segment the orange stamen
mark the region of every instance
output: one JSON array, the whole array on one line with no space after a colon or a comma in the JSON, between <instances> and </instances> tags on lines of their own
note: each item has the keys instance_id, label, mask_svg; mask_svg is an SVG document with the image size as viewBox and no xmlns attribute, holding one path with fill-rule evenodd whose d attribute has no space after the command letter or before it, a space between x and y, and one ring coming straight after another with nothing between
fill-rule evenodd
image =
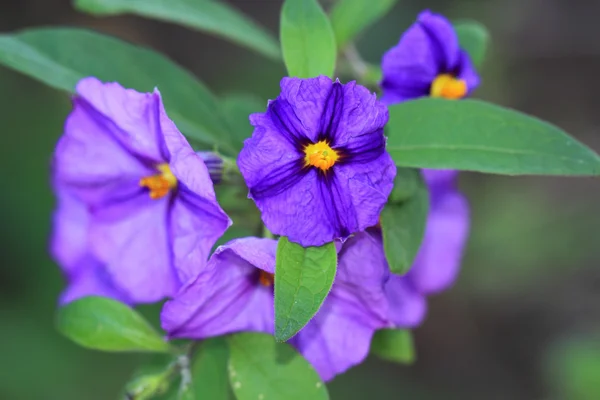
<instances>
[{"instance_id":1,"label":"orange stamen","mask_svg":"<svg viewBox=\"0 0 600 400\"><path fill-rule=\"evenodd\" d=\"M305 155L305 164L308 166L313 166L325 171L326 171L334 165L339 158L339 156L337 152L331 148L327 142L322 140L316 143L307 145L304 149Z\"/></svg>"},{"instance_id":2,"label":"orange stamen","mask_svg":"<svg viewBox=\"0 0 600 400\"><path fill-rule=\"evenodd\" d=\"M270 287L273 286L274 282L274 274L269 273L262 270L260 270L259 279L260 284L266 287Z\"/></svg>"},{"instance_id":3,"label":"orange stamen","mask_svg":"<svg viewBox=\"0 0 600 400\"><path fill-rule=\"evenodd\" d=\"M431 85L430 96L435 97L449 99L460 99L466 96L468 90L466 82L449 74L439 74Z\"/></svg>"},{"instance_id":4,"label":"orange stamen","mask_svg":"<svg viewBox=\"0 0 600 400\"><path fill-rule=\"evenodd\" d=\"M159 199L165 196L173 189L177 186L177 179L172 173L168 164L164 163L156 166L160 173L140 179L139 185L149 189L149 195L151 199Z\"/></svg>"}]
</instances>

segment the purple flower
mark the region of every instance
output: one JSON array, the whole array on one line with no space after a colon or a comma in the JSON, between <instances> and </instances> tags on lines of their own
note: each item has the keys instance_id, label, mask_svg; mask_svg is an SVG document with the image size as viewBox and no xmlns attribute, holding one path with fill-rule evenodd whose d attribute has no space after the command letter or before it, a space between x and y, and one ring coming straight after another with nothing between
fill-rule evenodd
<instances>
[{"instance_id":1,"label":"purple flower","mask_svg":"<svg viewBox=\"0 0 600 400\"><path fill-rule=\"evenodd\" d=\"M78 225L82 246L115 287L120 288L132 302L152 302L174 294L185 281L195 276L206 263L210 249L230 224L230 220L217 203L212 183L206 166L166 115L159 92L141 93L121 87L118 83L103 83L94 78L85 78L78 83L73 101L74 108L67 120L64 134L58 143L54 159L54 183L57 190L66 190L87 213L78 218L69 201L60 205L69 218L89 220ZM55 241L54 254L69 252L72 245L70 241ZM63 265L62 256L56 259Z\"/></svg>"},{"instance_id":2,"label":"purple flower","mask_svg":"<svg viewBox=\"0 0 600 400\"><path fill-rule=\"evenodd\" d=\"M383 92L382 101L387 104L391 104L426 96L454 99L463 98L473 91L479 84L479 77L467 53L460 48L457 35L452 25L444 16L426 11L422 11L417 20L402 36L398 44L384 55L382 64L383 78L381 85Z\"/></svg>"},{"instance_id":3,"label":"purple flower","mask_svg":"<svg viewBox=\"0 0 600 400\"><path fill-rule=\"evenodd\" d=\"M318 246L363 230L375 224L392 188L396 170L394 163L385 150L386 141L382 130L388 119L388 110L367 89L352 82L345 84L322 76L310 79L284 78L281 82L281 93L277 99L269 102L266 112L249 116L255 129L252 137L246 140L238 159L238 166L249 188L249 197L253 199L262 213L262 219L269 230L275 234L282 235L304 246Z\"/></svg>"},{"instance_id":4,"label":"purple flower","mask_svg":"<svg viewBox=\"0 0 600 400\"><path fill-rule=\"evenodd\" d=\"M390 276L383 252L380 234L370 230L355 235L347 240L340 251L337 274L331 292L314 318L290 341L316 369L324 380L330 380L336 375L363 361L368 353L372 336L375 330L387 327L409 327L417 325L422 320L425 310L425 299L412 288L410 282L400 277ZM274 298L272 286L277 242L270 239L245 238L234 240L218 248L209 261L206 269L181 289L174 299L166 303L161 314L162 327L166 330L171 338L187 338L200 339L240 331L256 331L274 334Z\"/></svg>"},{"instance_id":5,"label":"purple flower","mask_svg":"<svg viewBox=\"0 0 600 400\"><path fill-rule=\"evenodd\" d=\"M426 170L422 171L430 192L430 209L427 221L424 238L412 268L406 276L416 290L424 294L436 293L444 290L453 284L458 274L464 247L468 238L469 224L469 210L467 202L463 195L456 189L455 183L458 172L450 170Z\"/></svg>"}]
</instances>

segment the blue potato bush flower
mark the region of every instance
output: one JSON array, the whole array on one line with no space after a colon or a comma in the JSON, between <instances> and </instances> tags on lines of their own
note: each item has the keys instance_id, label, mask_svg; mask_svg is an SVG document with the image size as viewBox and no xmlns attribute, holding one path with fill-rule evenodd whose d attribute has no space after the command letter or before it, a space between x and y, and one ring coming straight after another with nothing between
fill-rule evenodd
<instances>
[{"instance_id":1,"label":"blue potato bush flower","mask_svg":"<svg viewBox=\"0 0 600 400\"><path fill-rule=\"evenodd\" d=\"M217 203L209 172L201 157L196 154L166 114L159 93L139 93L115 83L103 83L94 78L85 78L78 83L72 111L65 124L65 131L56 148L53 181L59 193L59 208L55 218L54 254L68 276L71 286L62 300L68 300L81 295L108 294L107 288L123 295L114 297L136 303L153 302L174 294L180 286L199 272L208 258L210 249L230 224L230 220Z\"/></svg>"},{"instance_id":2,"label":"blue potato bush flower","mask_svg":"<svg viewBox=\"0 0 600 400\"><path fill-rule=\"evenodd\" d=\"M238 165L249 189L249 194L261 211L264 223L272 233L284 236L304 246L319 246L375 225L392 189L396 168L385 148L386 140L382 130L388 119L388 110L367 89L353 82L346 84L322 76L310 79L284 78L281 82L281 94L270 102L265 113L251 115L250 120L255 129L252 137L246 140L238 159Z\"/></svg>"},{"instance_id":3,"label":"blue potato bush flower","mask_svg":"<svg viewBox=\"0 0 600 400\"><path fill-rule=\"evenodd\" d=\"M398 44L384 54L382 62L383 79L380 84L383 92L382 101L387 104L392 104L407 100L429 96L450 99L459 99L468 95L479 85L480 79L474 67L468 54L461 48L454 28L445 17L428 11L424 11L419 14L417 21L402 35Z\"/></svg>"}]
</instances>

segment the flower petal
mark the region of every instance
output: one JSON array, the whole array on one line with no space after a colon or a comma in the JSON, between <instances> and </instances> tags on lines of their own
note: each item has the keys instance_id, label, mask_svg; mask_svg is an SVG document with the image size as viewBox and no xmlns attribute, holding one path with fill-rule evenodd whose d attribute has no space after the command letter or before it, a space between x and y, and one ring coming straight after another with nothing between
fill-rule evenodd
<instances>
[{"instance_id":1,"label":"flower petal","mask_svg":"<svg viewBox=\"0 0 600 400\"><path fill-rule=\"evenodd\" d=\"M460 50L459 57L458 78L464 80L467 85L469 95L479 86L480 82L480 78L475 67L472 62L469 55L464 50Z\"/></svg>"},{"instance_id":2,"label":"flower petal","mask_svg":"<svg viewBox=\"0 0 600 400\"><path fill-rule=\"evenodd\" d=\"M383 243L380 233L369 230L354 235L345 242L338 256L339 261L335 283L332 289L338 299L343 299L348 303L352 303L352 308L371 315L373 319L379 319L383 325L388 317L388 305L384 288L389 276L389 270L383 249Z\"/></svg>"},{"instance_id":3,"label":"flower petal","mask_svg":"<svg viewBox=\"0 0 600 400\"><path fill-rule=\"evenodd\" d=\"M287 77L282 79L280 86L281 88L281 93L278 99L284 99L291 107L294 114L302 124L305 130L306 137L312 142L318 142L321 131L321 118L325 112L325 107L328 97L332 92L333 83L329 77L323 76L319 76L314 78L304 79Z\"/></svg>"},{"instance_id":4,"label":"flower petal","mask_svg":"<svg viewBox=\"0 0 600 400\"><path fill-rule=\"evenodd\" d=\"M469 219L468 205L466 199L459 193L453 189L431 193L430 209L423 241L412 268L407 275L417 290L426 294L439 292L452 285L458 273L464 246L468 237Z\"/></svg>"},{"instance_id":5,"label":"flower petal","mask_svg":"<svg viewBox=\"0 0 600 400\"><path fill-rule=\"evenodd\" d=\"M402 276L391 275L385 286L385 289L389 303L389 311L390 327L399 328L410 328L415 327L422 323L426 313L427 305L425 296L414 288L410 279Z\"/></svg>"},{"instance_id":6,"label":"flower petal","mask_svg":"<svg viewBox=\"0 0 600 400\"><path fill-rule=\"evenodd\" d=\"M231 224L231 221L216 202L199 196L185 186L181 185L178 195L173 204L169 220L170 237L173 255L173 264L180 282L185 282L197 275L206 264L213 246Z\"/></svg>"},{"instance_id":7,"label":"flower petal","mask_svg":"<svg viewBox=\"0 0 600 400\"><path fill-rule=\"evenodd\" d=\"M99 115L98 122L104 125L105 133L110 136L128 151L140 159L149 161L154 164L169 161L164 150L159 118L159 110L162 105L160 95L156 89L154 93L140 93L132 89L126 89L116 82L104 83L93 77L81 79L76 86L76 94Z\"/></svg>"},{"instance_id":8,"label":"flower petal","mask_svg":"<svg viewBox=\"0 0 600 400\"><path fill-rule=\"evenodd\" d=\"M353 309L352 304L336 298L333 291L328 297L316 316L295 337L290 340L290 344L296 347L318 372L321 378L325 381L331 380L333 377L362 362L368 355L371 339L375 330L381 327L379 321L360 311Z\"/></svg>"},{"instance_id":9,"label":"flower petal","mask_svg":"<svg viewBox=\"0 0 600 400\"><path fill-rule=\"evenodd\" d=\"M276 241L268 239L246 238L232 241L218 248L209 261L206 268L200 273L196 279L191 281L182 288L173 300L166 302L161 314L161 324L171 337L191 338L198 339L239 331L257 331L273 334L274 328L273 288L261 286L258 280L258 267L264 267L267 272L274 270Z\"/></svg>"},{"instance_id":10,"label":"flower petal","mask_svg":"<svg viewBox=\"0 0 600 400\"><path fill-rule=\"evenodd\" d=\"M171 246L173 266L180 282L185 282L196 275L205 266L212 248L217 241L231 224L231 220L218 204L210 174L201 156L196 153L166 114L161 103L160 108L161 129L164 135L165 146L170 156L170 169L179 182L165 229L169 229L169 242Z\"/></svg>"},{"instance_id":11,"label":"flower petal","mask_svg":"<svg viewBox=\"0 0 600 400\"><path fill-rule=\"evenodd\" d=\"M369 162L360 164L346 165L339 166L336 170L338 181L346 183L345 196L349 197L356 214L356 225L348 227L351 232L355 232L362 231L369 227L377 224L381 212L393 187L393 183L396 172L396 167L389 154L384 152L380 157Z\"/></svg>"},{"instance_id":12,"label":"flower petal","mask_svg":"<svg viewBox=\"0 0 600 400\"><path fill-rule=\"evenodd\" d=\"M57 197L57 207L53 216L53 229L50 247L50 251L53 257L63 270L68 274L74 273L80 265L79 261L89 252L88 237L89 213L85 204L78 200L74 195L64 188L55 184L55 190Z\"/></svg>"},{"instance_id":13,"label":"flower petal","mask_svg":"<svg viewBox=\"0 0 600 400\"><path fill-rule=\"evenodd\" d=\"M246 140L237 161L240 170L250 190L250 198L259 198L277 195L293 186L302 176L303 156L290 141L283 139L278 127L268 114L254 114L250 116L251 123L256 127L252 137Z\"/></svg>"},{"instance_id":14,"label":"flower petal","mask_svg":"<svg viewBox=\"0 0 600 400\"><path fill-rule=\"evenodd\" d=\"M114 283L102 264L97 260L90 256L80 260L80 264L78 269L78 273L71 277L67 287L62 293L59 300L60 304L62 305L83 297L90 296L97 296L108 297L129 304L131 300L123 291L116 287Z\"/></svg>"},{"instance_id":15,"label":"flower petal","mask_svg":"<svg viewBox=\"0 0 600 400\"><path fill-rule=\"evenodd\" d=\"M292 241L305 246L317 246L332 241L336 234L335 228L331 223L324 200L319 191L318 172L313 168L307 171L294 187L269 197L255 199L256 204L260 211L263 222L273 234L287 236Z\"/></svg>"},{"instance_id":16,"label":"flower petal","mask_svg":"<svg viewBox=\"0 0 600 400\"><path fill-rule=\"evenodd\" d=\"M342 113L340 117L341 123L335 133L334 148L341 151L343 156L339 163L344 164L353 162L358 163L363 163L371 161L379 157L385 150L386 142L383 129L389 118L389 113L387 107L376 99L376 95L354 82L350 82L343 87L344 99Z\"/></svg>"},{"instance_id":17,"label":"flower petal","mask_svg":"<svg viewBox=\"0 0 600 400\"><path fill-rule=\"evenodd\" d=\"M92 217L90 236L94 253L106 266L116 284L124 289L135 303L153 302L174 294L181 284L172 265L172 254L169 244L167 225L167 218L172 201L171 197L153 200L146 194L142 194L96 210Z\"/></svg>"},{"instance_id":18,"label":"flower petal","mask_svg":"<svg viewBox=\"0 0 600 400\"><path fill-rule=\"evenodd\" d=\"M104 202L128 192L133 188L137 188L140 178L156 173L155 171L130 154L124 147L109 134L103 117L79 98L74 98L74 109L66 121L65 132L57 145L54 157L54 177L57 184L67 186L83 200L92 205Z\"/></svg>"},{"instance_id":19,"label":"flower petal","mask_svg":"<svg viewBox=\"0 0 600 400\"><path fill-rule=\"evenodd\" d=\"M337 79L331 87L326 99L320 118L320 124L318 132L319 135L318 140L325 140L334 147L338 139L338 129L344 115L344 104L345 102L344 87Z\"/></svg>"},{"instance_id":20,"label":"flower petal","mask_svg":"<svg viewBox=\"0 0 600 400\"><path fill-rule=\"evenodd\" d=\"M452 24L444 16L430 12L429 10L425 10L418 15L417 24L421 27L422 31L428 38L428 45L432 54L438 66L438 71L449 72L455 70L459 61L459 44L458 37Z\"/></svg>"}]
</instances>

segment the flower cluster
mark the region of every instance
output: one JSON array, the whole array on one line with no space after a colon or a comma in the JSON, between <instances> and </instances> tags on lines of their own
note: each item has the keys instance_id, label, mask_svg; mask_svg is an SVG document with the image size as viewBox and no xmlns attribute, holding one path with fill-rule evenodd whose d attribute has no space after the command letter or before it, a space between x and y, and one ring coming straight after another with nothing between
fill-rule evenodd
<instances>
[{"instance_id":1,"label":"flower cluster","mask_svg":"<svg viewBox=\"0 0 600 400\"><path fill-rule=\"evenodd\" d=\"M316 315L290 342L327 381L366 358L374 331L384 328L410 328L422 323L426 310L426 295L446 288L455 280L468 230L468 206L455 187L455 171L422 171L430 192L430 209L424 241L411 271L403 277L390 274L378 222L392 188L397 168L386 150L384 127L389 119L386 105L423 96L462 98L476 87L479 79L447 19L425 11L383 59L382 101L356 82L345 83L322 76L308 79L283 78L279 97L269 102L265 112L249 116L255 132L246 142L236 162L267 229L305 247L336 242L338 254L337 273L331 291ZM53 183L58 200L51 249L70 283L60 299L64 303L89 295L109 296L129 304L152 302L167 298L161 316L162 326L170 338L201 339L241 331L274 332L274 281L277 241L271 238L248 237L235 239L209 253L231 222L217 202L213 185L221 182L223 161L216 153L196 153L167 116L158 90L144 94L93 78L80 80L62 138L57 146L53 164Z\"/></svg>"}]
</instances>

